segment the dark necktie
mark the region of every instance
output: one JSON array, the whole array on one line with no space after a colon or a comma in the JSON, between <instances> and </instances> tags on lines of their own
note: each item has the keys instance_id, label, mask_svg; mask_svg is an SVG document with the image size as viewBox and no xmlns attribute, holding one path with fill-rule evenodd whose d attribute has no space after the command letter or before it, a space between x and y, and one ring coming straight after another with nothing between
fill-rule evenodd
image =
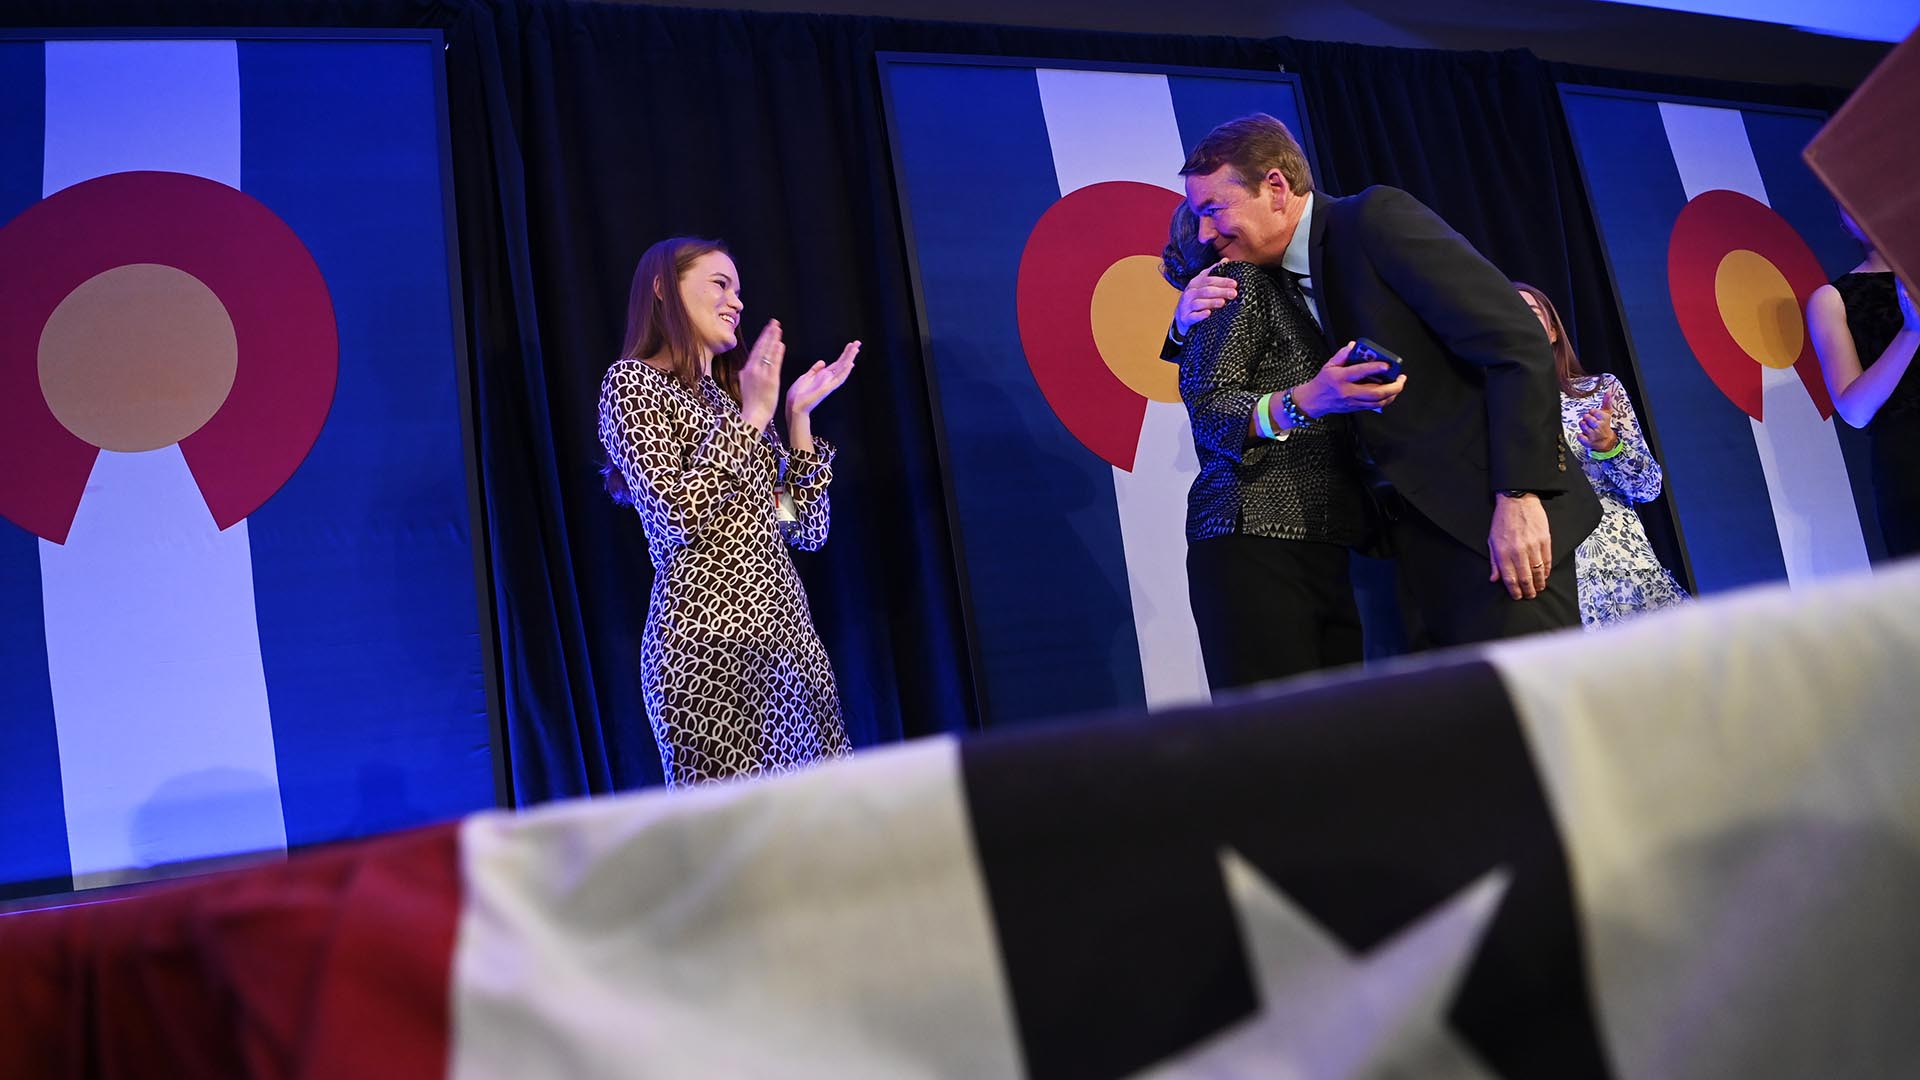
<instances>
[{"instance_id":1,"label":"dark necktie","mask_svg":"<svg viewBox=\"0 0 1920 1080\"><path fill-rule=\"evenodd\" d=\"M1315 291L1311 284L1311 278L1309 274L1296 274L1291 271L1284 271L1301 294L1306 304L1309 314L1313 315L1315 311L1313 304Z\"/></svg>"},{"instance_id":2,"label":"dark necktie","mask_svg":"<svg viewBox=\"0 0 1920 1080\"><path fill-rule=\"evenodd\" d=\"M1324 333L1315 318L1301 284L1306 275L1299 275L1283 268L1274 276L1280 287L1279 291L1286 299L1295 319L1299 320L1296 330L1303 339L1314 346L1320 359L1316 362L1315 367L1331 354Z\"/></svg>"},{"instance_id":3,"label":"dark necktie","mask_svg":"<svg viewBox=\"0 0 1920 1080\"><path fill-rule=\"evenodd\" d=\"M1319 364L1323 364L1333 351L1323 330L1313 318L1308 299L1310 291L1302 282L1309 279L1307 275L1296 274L1283 268L1277 276L1281 284L1281 292L1290 299L1298 317L1306 324L1299 329L1318 349ZM1360 437L1358 425L1347 425L1348 441L1367 478L1369 485L1377 488L1386 486L1385 478L1379 471L1371 454Z\"/></svg>"}]
</instances>

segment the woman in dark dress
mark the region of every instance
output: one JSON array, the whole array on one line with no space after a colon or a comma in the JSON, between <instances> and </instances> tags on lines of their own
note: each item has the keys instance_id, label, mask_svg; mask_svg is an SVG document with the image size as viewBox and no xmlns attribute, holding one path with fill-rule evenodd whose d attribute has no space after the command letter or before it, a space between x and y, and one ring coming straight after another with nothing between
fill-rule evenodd
<instances>
[{"instance_id":1,"label":"woman in dark dress","mask_svg":"<svg viewBox=\"0 0 1920 1080\"><path fill-rule=\"evenodd\" d=\"M775 429L784 346L778 321L770 322L743 359L735 352L742 312L738 270L718 242L677 238L660 242L643 254L633 280L625 347L604 378L599 405L599 436L609 460L609 493L638 510L655 572L640 660L646 708L669 786L791 769L850 750L832 669L813 626L807 598L786 548L818 549L828 535L832 448L811 433L810 414L851 372L860 343L849 343L834 363L817 362L795 380L785 396L785 441Z\"/></svg>"},{"instance_id":2,"label":"woman in dark dress","mask_svg":"<svg viewBox=\"0 0 1920 1080\"><path fill-rule=\"evenodd\" d=\"M1876 511L1889 557L1920 553L1920 366L1913 363L1920 340L1920 321L1904 283L1897 282L1885 259L1868 244L1867 257L1850 272L1815 291L1808 300L1807 318L1827 387L1838 413L1849 425L1869 431ZM1868 243L1855 222L1842 212L1843 224L1864 244Z\"/></svg>"}]
</instances>

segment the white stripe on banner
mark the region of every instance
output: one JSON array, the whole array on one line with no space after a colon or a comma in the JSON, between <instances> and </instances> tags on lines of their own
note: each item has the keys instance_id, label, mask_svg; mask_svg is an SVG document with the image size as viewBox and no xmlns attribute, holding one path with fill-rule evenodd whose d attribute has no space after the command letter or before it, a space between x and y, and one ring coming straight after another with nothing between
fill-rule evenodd
<instances>
[{"instance_id":1,"label":"white stripe on banner","mask_svg":"<svg viewBox=\"0 0 1920 1080\"><path fill-rule=\"evenodd\" d=\"M1770 206L1758 165L1747 139L1743 120L1738 110L1662 102L1659 106L1670 147L1688 201L1710 190L1727 190L1742 193Z\"/></svg>"},{"instance_id":2,"label":"white stripe on banner","mask_svg":"<svg viewBox=\"0 0 1920 1080\"><path fill-rule=\"evenodd\" d=\"M1148 401L1134 470L1113 469L1117 506L1147 704L1150 710L1207 701L1210 697L1189 600L1185 570L1186 496L1198 468L1186 408L1176 403ZM1040 68L1036 75L1062 196L1092 184L1117 180L1138 181L1185 194L1177 179L1185 155L1170 90L1164 75Z\"/></svg>"},{"instance_id":3,"label":"white stripe on banner","mask_svg":"<svg viewBox=\"0 0 1920 1080\"><path fill-rule=\"evenodd\" d=\"M472 817L462 826L463 908L452 967L452 1032L448 1075L455 1078L774 1076L885 1078L931 1075L1010 1077L1022 1074L1011 1003L967 816L956 741L940 737L884 749L779 778Z\"/></svg>"},{"instance_id":4,"label":"white stripe on banner","mask_svg":"<svg viewBox=\"0 0 1920 1080\"><path fill-rule=\"evenodd\" d=\"M1912 779L1920 749L1914 702L1920 698L1920 560L1803 587L1767 586L1656 613L1599 639L1558 633L1494 645L1487 651L1507 686L1542 771L1571 866L1599 1018L1618 1076L1687 1080L1732 1077L1866 1078L1913 1074L1920 1052L1913 1002L1920 997L1920 787ZM1607 662L1591 663L1598 644Z\"/></svg>"},{"instance_id":5,"label":"white stripe on banner","mask_svg":"<svg viewBox=\"0 0 1920 1080\"><path fill-rule=\"evenodd\" d=\"M286 846L245 521L220 532L176 445L143 453L100 453L66 544L39 543L47 644L74 884L83 888L154 876L148 868ZM197 174L239 188L240 94L236 43L225 42L65 42L46 45L45 194L112 172L153 169Z\"/></svg>"},{"instance_id":6,"label":"white stripe on banner","mask_svg":"<svg viewBox=\"0 0 1920 1080\"><path fill-rule=\"evenodd\" d=\"M1114 469L1115 489L1137 634L1139 639L1147 708L1162 709L1211 700L1187 585L1185 525L1187 494L1199 468L1188 415L1183 405L1148 401L1133 472Z\"/></svg>"},{"instance_id":7,"label":"white stripe on banner","mask_svg":"<svg viewBox=\"0 0 1920 1080\"><path fill-rule=\"evenodd\" d=\"M218 531L177 446L144 453L101 452L66 545L40 542L47 645L75 886L84 888L142 878L141 868L286 846L254 603L246 523Z\"/></svg>"},{"instance_id":8,"label":"white stripe on banner","mask_svg":"<svg viewBox=\"0 0 1920 1080\"><path fill-rule=\"evenodd\" d=\"M1185 158L1169 85L1163 75L1082 70L1037 69L1036 76L1062 196L1095 183L1124 180L1164 187L1185 197L1178 173Z\"/></svg>"},{"instance_id":9,"label":"white stripe on banner","mask_svg":"<svg viewBox=\"0 0 1920 1080\"><path fill-rule=\"evenodd\" d=\"M1869 562L1843 456L1831 420L1822 418L1795 371L1762 367L1764 422L1750 420L1789 581L1797 585L1831 574L1867 568ZM1738 110L1661 102L1660 111L1687 199L1715 189L1735 191L1771 206Z\"/></svg>"},{"instance_id":10,"label":"white stripe on banner","mask_svg":"<svg viewBox=\"0 0 1920 1080\"><path fill-rule=\"evenodd\" d=\"M46 110L43 195L49 195L79 182L110 173L139 170L170 171L205 177L240 188L241 136L237 47L234 41L99 41L95 42L48 42L45 48Z\"/></svg>"}]
</instances>

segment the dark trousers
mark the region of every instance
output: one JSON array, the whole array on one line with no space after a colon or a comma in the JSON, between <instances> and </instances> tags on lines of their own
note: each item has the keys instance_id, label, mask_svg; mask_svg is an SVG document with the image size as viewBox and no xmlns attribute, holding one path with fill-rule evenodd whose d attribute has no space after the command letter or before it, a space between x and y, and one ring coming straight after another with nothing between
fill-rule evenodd
<instances>
[{"instance_id":1,"label":"dark trousers","mask_svg":"<svg viewBox=\"0 0 1920 1080\"><path fill-rule=\"evenodd\" d=\"M1362 631L1349 573L1348 549L1342 545L1233 534L1190 543L1187 558L1189 594L1209 683L1215 692L1362 660Z\"/></svg>"},{"instance_id":2,"label":"dark trousers","mask_svg":"<svg viewBox=\"0 0 1920 1080\"><path fill-rule=\"evenodd\" d=\"M1405 504L1393 525L1393 537L1406 597L1413 603L1432 646L1446 646L1493 640L1580 625L1574 558L1571 554L1555 562L1545 591L1531 599L1513 600L1502 581L1490 581L1491 563L1486 547L1473 551L1411 506Z\"/></svg>"}]
</instances>

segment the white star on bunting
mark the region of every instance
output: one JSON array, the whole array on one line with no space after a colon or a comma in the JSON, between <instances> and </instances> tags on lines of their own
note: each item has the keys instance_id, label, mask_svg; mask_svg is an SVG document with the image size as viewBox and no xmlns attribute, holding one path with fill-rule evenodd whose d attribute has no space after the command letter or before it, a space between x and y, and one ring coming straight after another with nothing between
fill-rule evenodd
<instances>
[{"instance_id":1,"label":"white star on bunting","mask_svg":"<svg viewBox=\"0 0 1920 1080\"><path fill-rule=\"evenodd\" d=\"M1489 872L1454 898L1361 957L1352 956L1341 943L1270 884L1252 865L1230 849L1220 855L1229 894L1250 949L1261 1006L1257 1014L1224 1030L1189 1051L1140 1074L1141 1080L1184 1080L1255 1076L1277 1080L1346 1080L1359 1077L1490 1078L1495 1075L1458 1041L1446 1024L1445 1011L1507 887L1509 877L1503 869Z\"/></svg>"}]
</instances>

